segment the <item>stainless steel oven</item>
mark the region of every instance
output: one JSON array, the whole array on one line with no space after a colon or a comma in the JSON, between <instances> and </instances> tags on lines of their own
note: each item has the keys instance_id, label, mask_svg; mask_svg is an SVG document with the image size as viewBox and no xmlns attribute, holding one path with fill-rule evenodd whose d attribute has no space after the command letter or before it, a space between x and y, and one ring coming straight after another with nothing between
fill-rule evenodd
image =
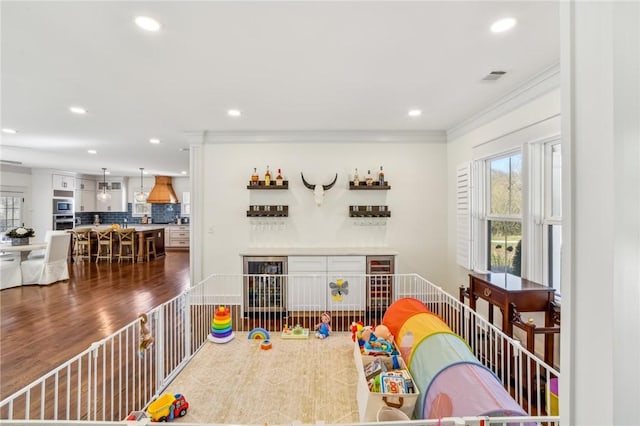
<instances>
[{"instance_id":1,"label":"stainless steel oven","mask_svg":"<svg viewBox=\"0 0 640 426\"><path fill-rule=\"evenodd\" d=\"M52 211L54 215L73 215L74 209L73 198L53 198L53 206Z\"/></svg>"},{"instance_id":2,"label":"stainless steel oven","mask_svg":"<svg viewBox=\"0 0 640 426\"><path fill-rule=\"evenodd\" d=\"M54 214L53 217L53 230L68 230L74 228L74 216L70 215Z\"/></svg>"}]
</instances>

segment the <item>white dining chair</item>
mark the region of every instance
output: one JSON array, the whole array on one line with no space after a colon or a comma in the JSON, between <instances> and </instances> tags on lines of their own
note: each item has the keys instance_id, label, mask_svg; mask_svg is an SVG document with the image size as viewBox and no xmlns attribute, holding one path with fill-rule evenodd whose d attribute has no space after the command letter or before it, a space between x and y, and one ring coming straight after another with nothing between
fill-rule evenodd
<instances>
[{"instance_id":1,"label":"white dining chair","mask_svg":"<svg viewBox=\"0 0 640 426\"><path fill-rule=\"evenodd\" d=\"M70 278L67 261L71 234L65 231L47 231L45 238L47 245L43 258L35 259L29 259L22 261L21 265L22 279L22 284L36 284L45 285Z\"/></svg>"},{"instance_id":2,"label":"white dining chair","mask_svg":"<svg viewBox=\"0 0 640 426\"><path fill-rule=\"evenodd\" d=\"M1 255L0 256L0 290L19 286L22 284L21 261L20 253L6 253Z\"/></svg>"}]
</instances>

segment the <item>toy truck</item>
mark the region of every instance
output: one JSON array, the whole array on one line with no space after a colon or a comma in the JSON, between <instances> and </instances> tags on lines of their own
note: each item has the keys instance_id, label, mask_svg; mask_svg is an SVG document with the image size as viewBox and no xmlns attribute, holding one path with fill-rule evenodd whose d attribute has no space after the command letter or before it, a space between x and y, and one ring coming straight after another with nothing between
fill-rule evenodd
<instances>
[{"instance_id":1,"label":"toy truck","mask_svg":"<svg viewBox=\"0 0 640 426\"><path fill-rule=\"evenodd\" d=\"M153 422L165 422L173 419L177 417L182 417L186 415L189 405L182 394L176 394L166 393L159 397L148 406L147 411Z\"/></svg>"}]
</instances>

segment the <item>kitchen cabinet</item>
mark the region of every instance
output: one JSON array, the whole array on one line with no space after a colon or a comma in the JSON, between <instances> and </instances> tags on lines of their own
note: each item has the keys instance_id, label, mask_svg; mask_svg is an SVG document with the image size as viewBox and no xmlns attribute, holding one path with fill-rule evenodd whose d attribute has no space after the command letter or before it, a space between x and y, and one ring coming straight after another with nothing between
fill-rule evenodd
<instances>
[{"instance_id":1,"label":"kitchen cabinet","mask_svg":"<svg viewBox=\"0 0 640 426\"><path fill-rule=\"evenodd\" d=\"M366 288L365 274L366 270L366 256L329 256L327 259L327 309L332 312L337 311L365 310L366 302L366 298L365 294ZM348 293L343 291L344 287L348 288ZM334 288L331 287L331 283L335 284ZM341 280L343 286L339 286Z\"/></svg>"},{"instance_id":2,"label":"kitchen cabinet","mask_svg":"<svg viewBox=\"0 0 640 426\"><path fill-rule=\"evenodd\" d=\"M96 182L91 180L83 179L76 179L76 188L74 193L75 211L78 212L94 212L96 209Z\"/></svg>"},{"instance_id":3,"label":"kitchen cabinet","mask_svg":"<svg viewBox=\"0 0 640 426\"><path fill-rule=\"evenodd\" d=\"M52 174L52 189L69 190L75 190L75 177L73 176L57 174Z\"/></svg>"},{"instance_id":4,"label":"kitchen cabinet","mask_svg":"<svg viewBox=\"0 0 640 426\"><path fill-rule=\"evenodd\" d=\"M121 181L106 181L108 182L99 181L97 184L97 192L102 192L104 187L111 196L110 200L102 201L96 198L96 212L127 212L126 193L124 186Z\"/></svg>"},{"instance_id":5,"label":"kitchen cabinet","mask_svg":"<svg viewBox=\"0 0 640 426\"><path fill-rule=\"evenodd\" d=\"M165 228L166 247L171 248L189 248L190 243L189 226L187 225L170 225Z\"/></svg>"}]
</instances>

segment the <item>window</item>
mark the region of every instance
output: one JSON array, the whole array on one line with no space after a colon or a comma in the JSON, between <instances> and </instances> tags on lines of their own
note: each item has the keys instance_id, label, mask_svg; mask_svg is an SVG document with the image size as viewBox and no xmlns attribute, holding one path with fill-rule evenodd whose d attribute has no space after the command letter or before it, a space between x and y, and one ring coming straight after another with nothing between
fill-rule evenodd
<instances>
[{"instance_id":1,"label":"window","mask_svg":"<svg viewBox=\"0 0 640 426\"><path fill-rule=\"evenodd\" d=\"M0 232L4 233L9 229L17 227L22 225L23 221L22 219L23 205L24 200L22 194L18 193L6 193L4 192L0 194Z\"/></svg>"},{"instance_id":2,"label":"window","mask_svg":"<svg viewBox=\"0 0 640 426\"><path fill-rule=\"evenodd\" d=\"M562 240L561 236L562 232L562 198L561 187L562 165L561 145L557 140L544 145L545 169L545 202L543 226L543 232L546 236L543 246L544 257L545 261L543 265L544 273L543 279L548 286L555 288L557 293L560 294L560 273Z\"/></svg>"},{"instance_id":3,"label":"window","mask_svg":"<svg viewBox=\"0 0 640 426\"><path fill-rule=\"evenodd\" d=\"M141 192L134 192L132 208L132 217L141 217L145 215L151 215L151 204L146 202L141 202L137 201L136 196Z\"/></svg>"},{"instance_id":4,"label":"window","mask_svg":"<svg viewBox=\"0 0 640 426\"><path fill-rule=\"evenodd\" d=\"M519 152L487 160L488 176L488 196L489 212L487 216L487 238L488 244L487 269L493 272L505 272L516 275L521 277L522 242L522 156Z\"/></svg>"}]
</instances>

